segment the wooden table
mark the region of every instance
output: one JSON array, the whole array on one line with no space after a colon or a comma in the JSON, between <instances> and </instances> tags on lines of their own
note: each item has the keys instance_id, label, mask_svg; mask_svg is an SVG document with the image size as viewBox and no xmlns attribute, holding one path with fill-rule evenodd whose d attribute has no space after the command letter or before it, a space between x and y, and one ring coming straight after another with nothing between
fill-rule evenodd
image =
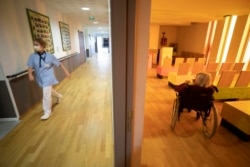
<instances>
[{"instance_id":1,"label":"wooden table","mask_svg":"<svg viewBox=\"0 0 250 167\"><path fill-rule=\"evenodd\" d=\"M241 101L237 101L225 102L222 107L221 113L222 121L222 125L224 122L224 125L228 123L232 125L238 129L246 136L250 137L250 100L239 100Z\"/></svg>"}]
</instances>

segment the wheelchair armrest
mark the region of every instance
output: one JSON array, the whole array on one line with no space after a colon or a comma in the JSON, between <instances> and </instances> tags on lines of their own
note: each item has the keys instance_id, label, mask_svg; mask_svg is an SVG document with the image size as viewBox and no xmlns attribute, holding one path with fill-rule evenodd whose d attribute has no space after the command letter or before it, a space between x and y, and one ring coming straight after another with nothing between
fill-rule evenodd
<instances>
[{"instance_id":1,"label":"wheelchair armrest","mask_svg":"<svg viewBox=\"0 0 250 167\"><path fill-rule=\"evenodd\" d=\"M212 85L212 88L217 92L219 92L219 88L218 90L217 86Z\"/></svg>"}]
</instances>

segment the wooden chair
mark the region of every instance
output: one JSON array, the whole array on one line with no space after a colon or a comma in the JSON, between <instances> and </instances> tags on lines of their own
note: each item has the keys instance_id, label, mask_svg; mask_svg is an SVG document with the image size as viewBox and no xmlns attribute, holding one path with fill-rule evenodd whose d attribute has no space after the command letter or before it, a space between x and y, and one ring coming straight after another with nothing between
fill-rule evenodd
<instances>
[{"instance_id":1,"label":"wooden chair","mask_svg":"<svg viewBox=\"0 0 250 167\"><path fill-rule=\"evenodd\" d=\"M241 71L235 85L235 87L248 87L250 83L250 70L246 71Z\"/></svg>"},{"instance_id":2,"label":"wooden chair","mask_svg":"<svg viewBox=\"0 0 250 167\"><path fill-rule=\"evenodd\" d=\"M178 67L177 74L178 75L188 75L188 71L189 73L188 69L190 68L190 64L188 63L180 63Z\"/></svg>"},{"instance_id":3,"label":"wooden chair","mask_svg":"<svg viewBox=\"0 0 250 167\"><path fill-rule=\"evenodd\" d=\"M237 74L240 74L243 68L245 63L241 62L237 62L239 63L235 63L232 69L233 70L235 70Z\"/></svg>"},{"instance_id":4,"label":"wooden chair","mask_svg":"<svg viewBox=\"0 0 250 167\"><path fill-rule=\"evenodd\" d=\"M197 60L198 63L203 63L204 66L205 64L205 60L207 59L203 58L198 58L198 62Z\"/></svg>"},{"instance_id":5,"label":"wooden chair","mask_svg":"<svg viewBox=\"0 0 250 167\"><path fill-rule=\"evenodd\" d=\"M176 70L172 65L172 59L168 57L165 57L162 64L164 65L160 66L157 66L156 70L157 72L157 77L162 79L163 77L167 77L169 72L172 72Z\"/></svg>"},{"instance_id":6,"label":"wooden chair","mask_svg":"<svg viewBox=\"0 0 250 167\"><path fill-rule=\"evenodd\" d=\"M222 71L227 71L231 70L231 67L233 63L229 62L224 62L226 63L222 63L220 67L219 73L220 75Z\"/></svg>"},{"instance_id":7,"label":"wooden chair","mask_svg":"<svg viewBox=\"0 0 250 167\"><path fill-rule=\"evenodd\" d=\"M246 70L250 70L250 61L247 63Z\"/></svg>"},{"instance_id":8,"label":"wooden chair","mask_svg":"<svg viewBox=\"0 0 250 167\"><path fill-rule=\"evenodd\" d=\"M203 72L204 71L204 67L205 67L203 63L199 63L197 62L193 64L193 68L192 69L191 75L195 75L200 72Z\"/></svg>"},{"instance_id":9,"label":"wooden chair","mask_svg":"<svg viewBox=\"0 0 250 167\"><path fill-rule=\"evenodd\" d=\"M230 87L232 84L232 82L234 78L236 72L232 70L228 70L230 71L222 71L218 82L217 87Z\"/></svg>"},{"instance_id":10,"label":"wooden chair","mask_svg":"<svg viewBox=\"0 0 250 167\"><path fill-rule=\"evenodd\" d=\"M190 68L189 71L191 71L193 66L195 63L195 58L189 58L191 57L187 58L186 63L189 63L190 64Z\"/></svg>"},{"instance_id":11,"label":"wooden chair","mask_svg":"<svg viewBox=\"0 0 250 167\"><path fill-rule=\"evenodd\" d=\"M205 67L205 71L209 72L212 71L217 71L218 65L220 63L212 62L208 62L207 66Z\"/></svg>"},{"instance_id":12,"label":"wooden chair","mask_svg":"<svg viewBox=\"0 0 250 167\"><path fill-rule=\"evenodd\" d=\"M188 70L189 70L190 66L190 64L186 63L180 63L176 72L170 72L169 71L168 80L169 85L178 85L183 83L188 80L192 80L194 78L191 78L191 77Z\"/></svg>"},{"instance_id":13,"label":"wooden chair","mask_svg":"<svg viewBox=\"0 0 250 167\"><path fill-rule=\"evenodd\" d=\"M175 57L175 62L174 67L178 68L178 67L180 63L184 63L184 58L177 57L176 59Z\"/></svg>"},{"instance_id":14,"label":"wooden chair","mask_svg":"<svg viewBox=\"0 0 250 167\"><path fill-rule=\"evenodd\" d=\"M217 78L216 79L217 74L216 76L217 72L218 71L205 71L211 75L211 82L212 84L216 83L219 81L216 82ZM217 84L215 84L215 85L216 85Z\"/></svg>"}]
</instances>

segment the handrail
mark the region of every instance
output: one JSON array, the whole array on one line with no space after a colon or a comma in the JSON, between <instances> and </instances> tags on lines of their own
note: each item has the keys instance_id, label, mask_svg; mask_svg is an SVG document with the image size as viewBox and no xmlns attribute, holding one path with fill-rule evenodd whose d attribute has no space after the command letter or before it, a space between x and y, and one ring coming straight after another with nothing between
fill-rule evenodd
<instances>
[{"instance_id":1,"label":"handrail","mask_svg":"<svg viewBox=\"0 0 250 167\"><path fill-rule=\"evenodd\" d=\"M5 78L12 79L13 79L27 74L28 72L28 70L24 70L24 71L19 72L15 74L5 76L7 77Z\"/></svg>"},{"instance_id":2,"label":"handrail","mask_svg":"<svg viewBox=\"0 0 250 167\"><path fill-rule=\"evenodd\" d=\"M8 78L10 80L20 77L24 75L28 74L28 70L24 70L22 71L11 75L7 75L6 78ZM67 59L76 55L77 55L77 52L76 52L74 53L73 53L69 55L58 59L60 61Z\"/></svg>"},{"instance_id":3,"label":"handrail","mask_svg":"<svg viewBox=\"0 0 250 167\"><path fill-rule=\"evenodd\" d=\"M70 57L72 57L78 54L77 52L71 54L67 56L64 56L64 57L57 59L60 61L67 59Z\"/></svg>"}]
</instances>

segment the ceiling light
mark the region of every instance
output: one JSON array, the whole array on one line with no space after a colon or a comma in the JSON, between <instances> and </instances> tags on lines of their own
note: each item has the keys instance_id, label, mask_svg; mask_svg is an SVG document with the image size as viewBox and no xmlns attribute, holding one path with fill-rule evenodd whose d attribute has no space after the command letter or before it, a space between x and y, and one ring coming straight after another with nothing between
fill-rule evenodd
<instances>
[{"instance_id":1,"label":"ceiling light","mask_svg":"<svg viewBox=\"0 0 250 167\"><path fill-rule=\"evenodd\" d=\"M98 22L93 22L94 24L98 24Z\"/></svg>"},{"instance_id":2,"label":"ceiling light","mask_svg":"<svg viewBox=\"0 0 250 167\"><path fill-rule=\"evenodd\" d=\"M91 9L87 7L82 7L81 9L87 11Z\"/></svg>"}]
</instances>

